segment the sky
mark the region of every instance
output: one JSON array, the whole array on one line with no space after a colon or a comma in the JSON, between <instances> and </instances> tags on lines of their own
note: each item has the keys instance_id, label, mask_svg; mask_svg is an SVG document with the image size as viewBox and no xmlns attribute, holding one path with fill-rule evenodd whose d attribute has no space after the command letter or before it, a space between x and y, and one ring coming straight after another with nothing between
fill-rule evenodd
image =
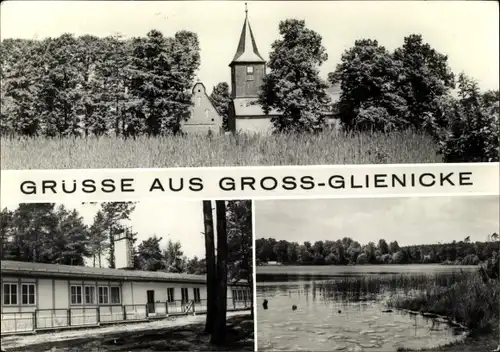
<instances>
[{"instance_id":1,"label":"sky","mask_svg":"<svg viewBox=\"0 0 500 352\"><path fill-rule=\"evenodd\" d=\"M448 55L451 69L456 73L464 72L476 79L483 90L499 88L499 14L497 1L324 1L320 2L280 1L249 1L248 6L250 22L261 54L267 61L272 42L279 38L278 25L281 20L292 18L305 20L307 26L321 34L330 59L321 67L321 76L326 79L328 73L334 70L343 52L352 46L356 39L367 38L376 39L390 51L402 45L404 36L419 32L429 44L438 51ZM201 49L201 64L198 75L209 91L219 82L230 82L229 64L235 53L244 19L244 1L224 1L220 2L204 1L193 2L185 1L19 1L9 0L1 3L1 38L35 38L54 37L66 32L81 35L87 34L105 36L120 33L125 37L144 36L150 29L157 29L168 37L180 30L189 30L198 33Z\"/></svg>"},{"instance_id":2,"label":"sky","mask_svg":"<svg viewBox=\"0 0 500 352\"><path fill-rule=\"evenodd\" d=\"M388 242L396 240L402 245L443 243L462 240L469 236L472 241L486 241L488 234L499 233L500 223L499 217L500 207L498 196L457 196L451 197L374 198L352 199L276 200L255 201L255 238L272 238L294 242L335 240L350 237L363 245L371 241L376 243L382 238Z\"/></svg>"},{"instance_id":3,"label":"sky","mask_svg":"<svg viewBox=\"0 0 500 352\"><path fill-rule=\"evenodd\" d=\"M165 247L169 239L180 242L184 253L189 258L196 256L199 258L205 258L205 248L203 235L204 229L202 207L202 201L182 201L177 200L160 202L156 201L150 202L139 202L131 215L130 221L121 222L125 225L132 226L132 230L138 233L137 238L137 245L143 241L154 235L163 238L159 246ZM84 204L78 203L56 203L56 207L62 205L69 209L76 209L83 218L84 224L91 225L96 212L100 209L100 204ZM17 208L19 204L6 204L3 201L2 208L7 208L13 210ZM214 215L214 225L215 223L215 213Z\"/></svg>"}]
</instances>

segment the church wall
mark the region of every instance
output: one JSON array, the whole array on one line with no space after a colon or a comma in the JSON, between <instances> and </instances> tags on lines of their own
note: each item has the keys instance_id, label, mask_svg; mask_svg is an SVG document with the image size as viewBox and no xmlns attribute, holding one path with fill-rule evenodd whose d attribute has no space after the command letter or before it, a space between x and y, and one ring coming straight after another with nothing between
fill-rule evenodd
<instances>
[{"instance_id":1,"label":"church wall","mask_svg":"<svg viewBox=\"0 0 500 352\"><path fill-rule=\"evenodd\" d=\"M182 131L187 133L206 134L210 130L218 135L222 130L222 117L216 110L210 101L206 93L206 89L202 83L196 83L193 89L192 99L194 106L191 107L191 117L186 121L182 123Z\"/></svg>"},{"instance_id":2,"label":"church wall","mask_svg":"<svg viewBox=\"0 0 500 352\"><path fill-rule=\"evenodd\" d=\"M263 135L267 134L271 134L272 130L271 116L255 117L243 117L239 116L235 121L235 128L236 132L254 134L259 134Z\"/></svg>"}]
</instances>

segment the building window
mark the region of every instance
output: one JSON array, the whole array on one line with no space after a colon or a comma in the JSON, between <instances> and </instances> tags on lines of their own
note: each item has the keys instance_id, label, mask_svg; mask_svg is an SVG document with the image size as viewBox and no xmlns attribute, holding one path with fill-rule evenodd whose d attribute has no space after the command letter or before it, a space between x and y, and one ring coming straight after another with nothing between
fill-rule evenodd
<instances>
[{"instance_id":1,"label":"building window","mask_svg":"<svg viewBox=\"0 0 500 352\"><path fill-rule=\"evenodd\" d=\"M197 106L201 106L201 99L203 98L200 97L195 98L197 99Z\"/></svg>"},{"instance_id":2,"label":"building window","mask_svg":"<svg viewBox=\"0 0 500 352\"><path fill-rule=\"evenodd\" d=\"M205 111L205 115L208 120L209 117L209 111L207 108Z\"/></svg>"},{"instance_id":3,"label":"building window","mask_svg":"<svg viewBox=\"0 0 500 352\"><path fill-rule=\"evenodd\" d=\"M71 300L71 304L74 305L78 305L82 304L82 286L76 285L71 285L70 290Z\"/></svg>"},{"instance_id":4,"label":"building window","mask_svg":"<svg viewBox=\"0 0 500 352\"><path fill-rule=\"evenodd\" d=\"M114 287L110 287L111 299L111 304L120 304L121 302L121 300L120 287L116 286L112 286Z\"/></svg>"},{"instance_id":5,"label":"building window","mask_svg":"<svg viewBox=\"0 0 500 352\"><path fill-rule=\"evenodd\" d=\"M31 283L24 283L21 285L22 303L24 305L35 305L35 284Z\"/></svg>"},{"instance_id":6,"label":"building window","mask_svg":"<svg viewBox=\"0 0 500 352\"><path fill-rule=\"evenodd\" d=\"M183 303L189 302L188 301L189 299L188 288L181 288L181 299Z\"/></svg>"},{"instance_id":7,"label":"building window","mask_svg":"<svg viewBox=\"0 0 500 352\"><path fill-rule=\"evenodd\" d=\"M246 73L247 81L253 81L254 79L254 67L252 66L247 66L246 69Z\"/></svg>"},{"instance_id":8,"label":"building window","mask_svg":"<svg viewBox=\"0 0 500 352\"><path fill-rule=\"evenodd\" d=\"M173 302L175 301L174 288L167 288L167 302Z\"/></svg>"},{"instance_id":9,"label":"building window","mask_svg":"<svg viewBox=\"0 0 500 352\"><path fill-rule=\"evenodd\" d=\"M243 299L243 297L242 290L239 290L237 291L238 295L237 297L238 301L242 301Z\"/></svg>"},{"instance_id":10,"label":"building window","mask_svg":"<svg viewBox=\"0 0 500 352\"><path fill-rule=\"evenodd\" d=\"M99 300L99 304L109 304L109 288L104 286L100 286L98 289Z\"/></svg>"},{"instance_id":11,"label":"building window","mask_svg":"<svg viewBox=\"0 0 500 352\"><path fill-rule=\"evenodd\" d=\"M16 305L18 304L17 295L18 295L17 291L18 287L17 284L9 283L7 283L3 285L3 301L4 305Z\"/></svg>"},{"instance_id":12,"label":"building window","mask_svg":"<svg viewBox=\"0 0 500 352\"><path fill-rule=\"evenodd\" d=\"M200 292L200 288L193 288L194 297L194 301L197 303L200 303L201 301Z\"/></svg>"},{"instance_id":13,"label":"building window","mask_svg":"<svg viewBox=\"0 0 500 352\"><path fill-rule=\"evenodd\" d=\"M85 304L87 304L92 305L96 303L95 294L95 287L93 286L85 286L84 290L85 292Z\"/></svg>"},{"instance_id":14,"label":"building window","mask_svg":"<svg viewBox=\"0 0 500 352\"><path fill-rule=\"evenodd\" d=\"M237 290L233 289L232 292L232 296L233 300L237 300Z\"/></svg>"}]
</instances>

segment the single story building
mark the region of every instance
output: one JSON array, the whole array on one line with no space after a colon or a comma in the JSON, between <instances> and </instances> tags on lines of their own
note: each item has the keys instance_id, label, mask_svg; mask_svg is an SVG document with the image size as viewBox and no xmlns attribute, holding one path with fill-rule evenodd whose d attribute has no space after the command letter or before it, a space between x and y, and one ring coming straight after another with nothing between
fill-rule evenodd
<instances>
[{"instance_id":1,"label":"single story building","mask_svg":"<svg viewBox=\"0 0 500 352\"><path fill-rule=\"evenodd\" d=\"M10 261L1 261L2 283L1 328L2 334L30 332L46 329L57 329L88 326L98 326L103 324L136 321L142 321L174 315L205 313L207 302L206 276L197 275L87 267ZM251 309L252 293L246 281L228 285L227 300L228 311Z\"/></svg>"}]
</instances>

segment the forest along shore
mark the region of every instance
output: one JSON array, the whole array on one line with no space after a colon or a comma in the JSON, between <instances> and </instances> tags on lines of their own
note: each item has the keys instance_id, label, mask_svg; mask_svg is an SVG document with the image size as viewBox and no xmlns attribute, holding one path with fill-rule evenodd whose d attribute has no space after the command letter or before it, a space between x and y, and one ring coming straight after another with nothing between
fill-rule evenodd
<instances>
[{"instance_id":1,"label":"forest along shore","mask_svg":"<svg viewBox=\"0 0 500 352\"><path fill-rule=\"evenodd\" d=\"M217 347L210 344L210 334L204 333L206 315L187 317L182 317L148 323L118 325L102 328L69 331L26 336L11 336L2 338L2 350L9 352L17 351L30 352L64 352L97 351L101 352L110 351L125 351L138 350L146 352L153 351L209 351L213 350L224 351L254 351L254 323L251 316L248 312L227 313L227 344L223 347Z\"/></svg>"}]
</instances>

